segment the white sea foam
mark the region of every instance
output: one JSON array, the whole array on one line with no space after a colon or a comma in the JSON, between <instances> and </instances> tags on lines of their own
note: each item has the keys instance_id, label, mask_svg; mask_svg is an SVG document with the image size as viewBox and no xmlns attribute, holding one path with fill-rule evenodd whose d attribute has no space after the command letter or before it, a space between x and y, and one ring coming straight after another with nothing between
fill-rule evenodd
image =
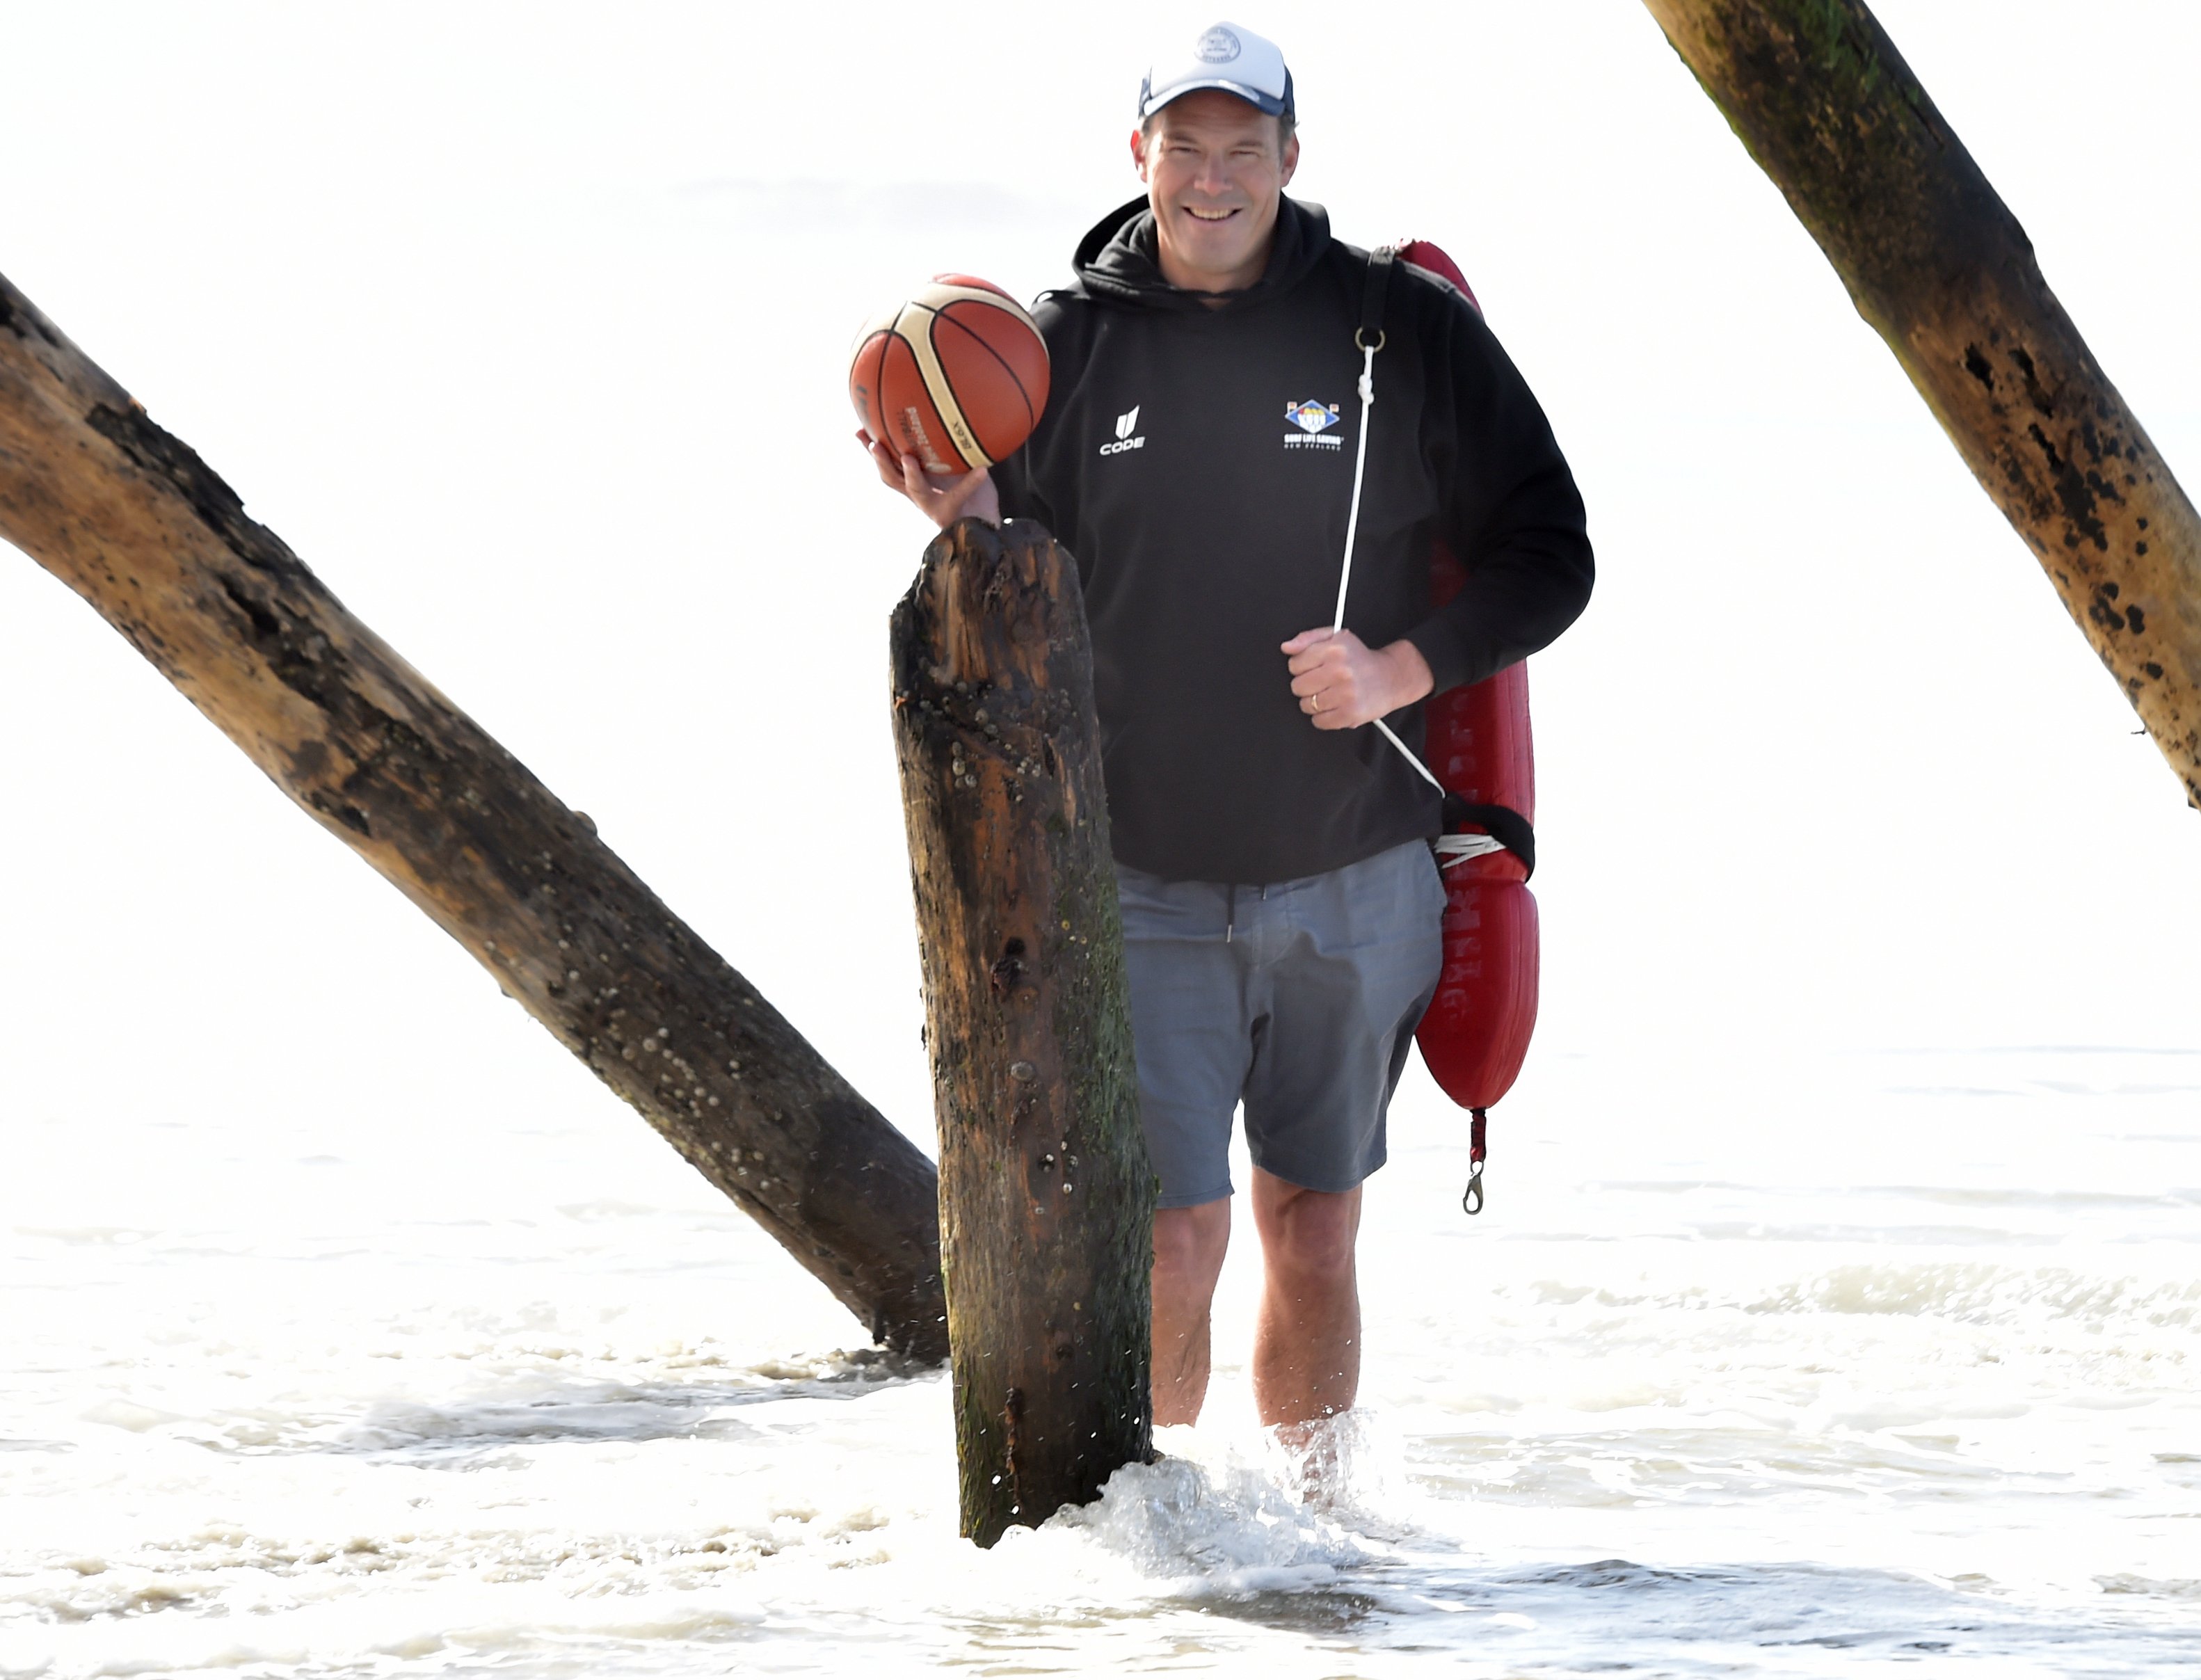
<instances>
[{"instance_id":1,"label":"white sea foam","mask_svg":"<svg viewBox=\"0 0 2201 1680\"><path fill-rule=\"evenodd\" d=\"M2201 1484L2194 1204L2201 1155L2161 1095L1936 1096L1937 1130L1883 1116L1905 1171L1875 1184L1816 1184L1732 1130L1717 1173L1645 1154L1598 1178L1518 1125L1482 1224L1457 1214L1458 1140L1409 1113L1396 1166L1370 1193L1366 1405L1318 1433L1310 1468L1252 1425L1242 1367L1251 1277L1234 1261L1219 1313L1224 1363L1207 1424L1161 1433L1158 1461L1119 1471L1100 1501L979 1554L956 1538L948 1387L938 1375L834 1345L848 1321L730 1209L597 1115L532 1143L537 1184L499 1180L496 1139L445 1141L425 1208L393 1158L358 1160L366 1201L62 1213L7 1190L4 1295L13 1358L0 1374L0 1675L677 1675L758 1665L784 1673L995 1665L1040 1673L1205 1664L1290 1676L1404 1674L1439 1654L1472 1671L1571 1672L1623 1662L1655 1671L1840 1675L1953 1653L1979 1672L2140 1672L2201 1637L2201 1571L2181 1564ZM2047 1192L1986 1159L2042 1102L2090 1136L2086 1183ZM86 1205L99 1201L99 1145L53 1131L28 1139ZM2004 1061L1980 1056L1967 1084L2009 1084ZM475 1186L472 1221L447 1216L459 1180Z\"/></svg>"}]
</instances>

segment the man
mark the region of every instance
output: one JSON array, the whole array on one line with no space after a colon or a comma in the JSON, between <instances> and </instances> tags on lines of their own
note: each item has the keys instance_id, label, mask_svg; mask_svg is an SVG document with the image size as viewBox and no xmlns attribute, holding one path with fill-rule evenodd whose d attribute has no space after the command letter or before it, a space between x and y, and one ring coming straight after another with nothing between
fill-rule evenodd
<instances>
[{"instance_id":1,"label":"man","mask_svg":"<svg viewBox=\"0 0 2201 1680\"><path fill-rule=\"evenodd\" d=\"M1418 749L1422 698L1485 677L1550 643L1586 604L1593 569L1579 495L1539 407L1470 304L1447 283L1404 264L1384 270L1372 411L1359 407L1357 332L1372 297L1369 257L1330 238L1324 212L1282 196L1300 156L1292 81L1279 50L1247 30L1220 23L1152 67L1130 149L1146 195L1104 218L1077 248L1076 282L1036 308L1052 359L1052 402L1028 445L994 471L939 480L866 437L882 477L943 527L960 517L1036 519L1077 557L1091 629L1144 1126L1161 1186L1153 1268L1154 1422L1194 1422L1208 1386L1210 1305L1230 1232L1228 1140L1241 1101L1254 1167L1250 1201L1265 1266L1252 1375L1263 1422L1303 1425L1353 1404L1361 1357L1354 1254L1365 1178L1384 1161L1387 1106L1439 975L1443 890L1427 842L1441 831L1439 796L1369 724L1380 718ZM1331 631L1364 411L1370 425L1344 631ZM1471 581L1441 614L1429 611L1429 549L1440 539L1465 561Z\"/></svg>"}]
</instances>

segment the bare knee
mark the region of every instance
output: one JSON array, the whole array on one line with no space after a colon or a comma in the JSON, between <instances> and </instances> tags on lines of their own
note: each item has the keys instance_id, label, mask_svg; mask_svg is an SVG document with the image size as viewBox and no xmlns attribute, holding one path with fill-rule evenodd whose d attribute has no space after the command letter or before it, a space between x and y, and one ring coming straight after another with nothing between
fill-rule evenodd
<instances>
[{"instance_id":1,"label":"bare knee","mask_svg":"<svg viewBox=\"0 0 2201 1680\"><path fill-rule=\"evenodd\" d=\"M1339 1194L1310 1190L1271 1178L1257 1191L1256 1208L1267 1268L1284 1277L1317 1280L1350 1276L1353 1266L1361 1203L1359 1189Z\"/></svg>"},{"instance_id":2,"label":"bare knee","mask_svg":"<svg viewBox=\"0 0 2201 1680\"><path fill-rule=\"evenodd\" d=\"M1153 1267L1156 1288L1205 1294L1212 1292L1221 1270L1229 1241L1230 1203L1227 1198L1188 1208L1157 1210L1153 1225Z\"/></svg>"}]
</instances>

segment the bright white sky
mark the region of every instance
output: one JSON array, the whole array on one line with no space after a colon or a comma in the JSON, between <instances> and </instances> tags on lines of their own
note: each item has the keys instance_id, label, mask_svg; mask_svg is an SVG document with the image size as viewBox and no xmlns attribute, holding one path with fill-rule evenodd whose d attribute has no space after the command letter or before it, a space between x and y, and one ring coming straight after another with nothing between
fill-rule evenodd
<instances>
[{"instance_id":1,"label":"bright white sky","mask_svg":"<svg viewBox=\"0 0 2201 1680\"><path fill-rule=\"evenodd\" d=\"M914 947L885 704L884 623L924 535L856 454L842 381L854 326L931 271L960 267L1029 294L1061 279L1078 233L1136 188L1124 150L1148 26L1187 10L963 3L926 25L908 8L201 4L17 8L0 127L0 268L223 475L349 603L534 767L906 1129L930 1134ZM1855 1047L2201 1042L2201 825L2116 690L1810 242L1633 0L1459 1L1439 9L1271 3L1241 17L1284 43L1300 89L1306 195L1352 240L1432 236L1456 255L1550 412L1589 501L1603 580L1582 626L1535 663L1547 1011L1537 1058L1600 1058L1617 1094L1644 1067L1676 1111L1771 1044L1787 1072ZM443 937L286 802L85 606L20 557L0 567L8 1108L29 1118L258 1113L326 1127L497 1125L586 1111L660 1148ZM2174 466L2200 480L2198 7L2163 0L1883 0L1880 15L2037 243L2047 274Z\"/></svg>"}]
</instances>

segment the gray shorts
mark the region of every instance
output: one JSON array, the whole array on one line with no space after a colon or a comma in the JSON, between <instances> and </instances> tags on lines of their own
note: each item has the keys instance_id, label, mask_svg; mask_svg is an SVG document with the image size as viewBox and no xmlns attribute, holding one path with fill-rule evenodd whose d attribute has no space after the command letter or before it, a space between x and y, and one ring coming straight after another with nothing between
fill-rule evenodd
<instances>
[{"instance_id":1,"label":"gray shorts","mask_svg":"<svg viewBox=\"0 0 2201 1680\"><path fill-rule=\"evenodd\" d=\"M1335 872L1265 887L1167 881L1119 863L1118 872L1143 1128L1165 1209L1200 1205L1232 1194L1227 1154L1235 1111L1242 1100L1249 1150L1255 1166L1296 1186L1324 1192L1349 1191L1385 1162L1387 1107L1441 972L1444 889L1429 845L1417 840Z\"/></svg>"}]
</instances>

